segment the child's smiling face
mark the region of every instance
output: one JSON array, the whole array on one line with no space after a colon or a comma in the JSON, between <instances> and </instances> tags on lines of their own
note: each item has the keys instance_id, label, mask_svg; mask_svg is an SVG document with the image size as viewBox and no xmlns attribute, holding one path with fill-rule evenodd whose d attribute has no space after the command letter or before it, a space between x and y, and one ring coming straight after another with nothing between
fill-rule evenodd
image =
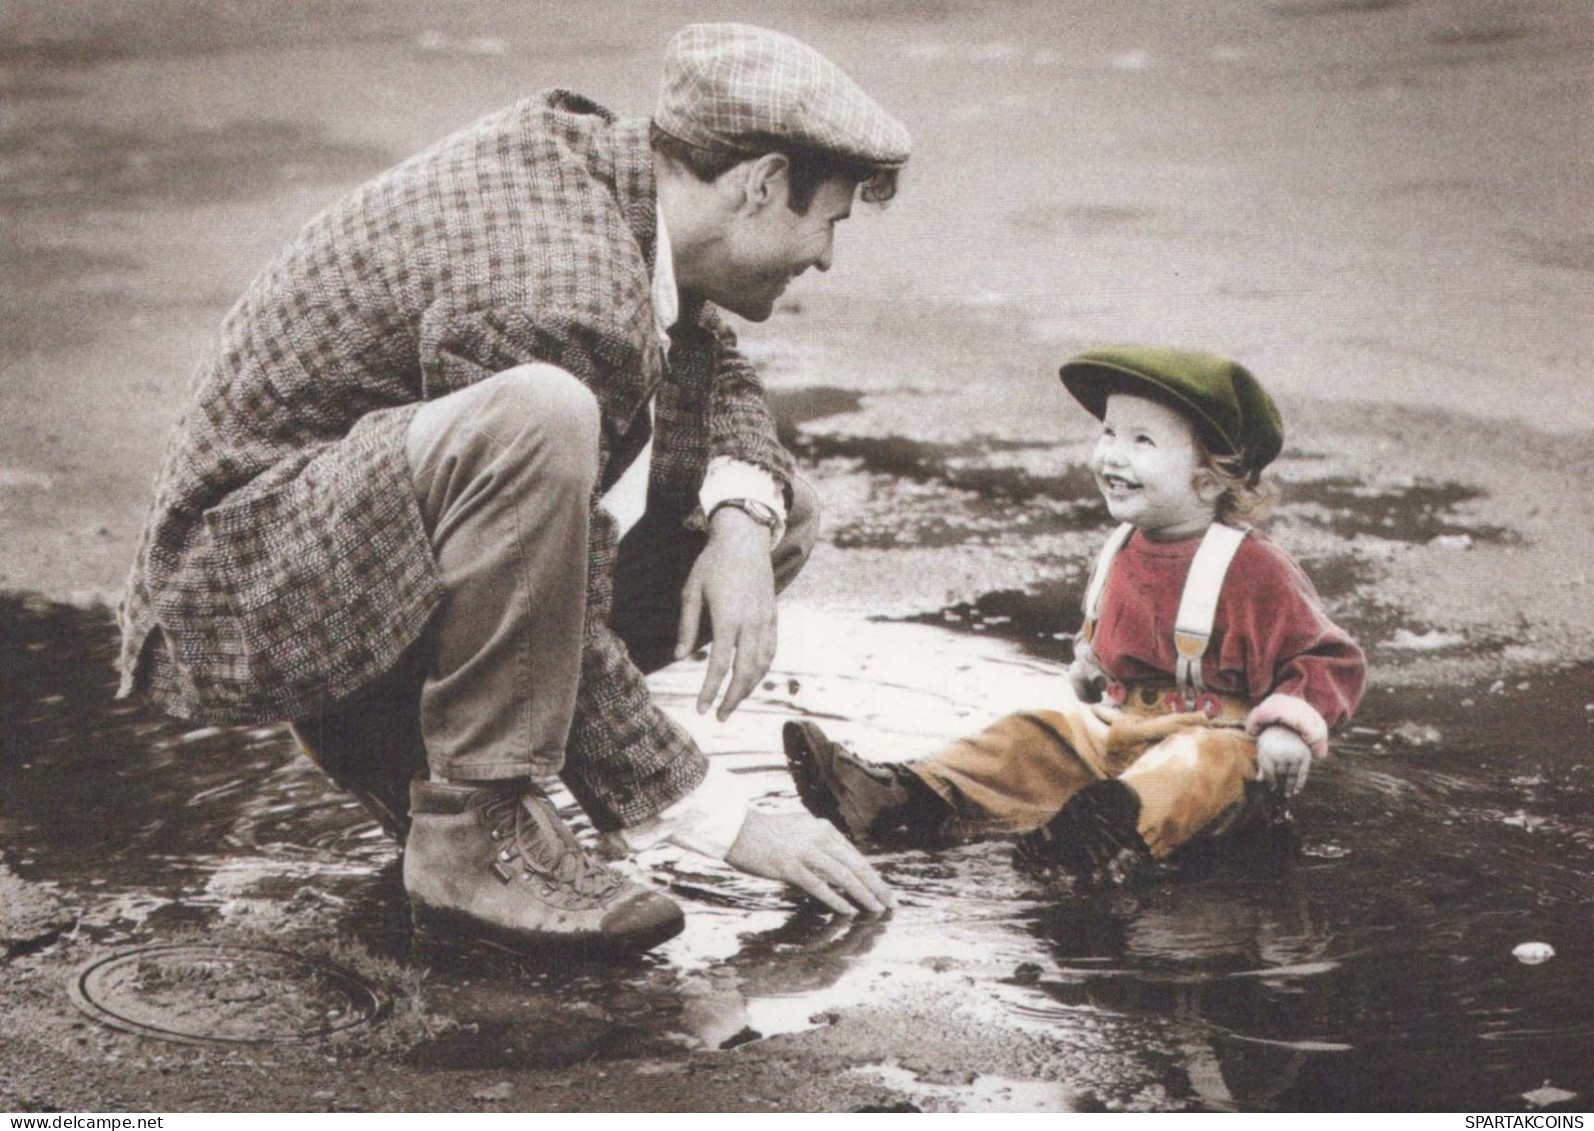
<instances>
[{"instance_id":1,"label":"child's smiling face","mask_svg":"<svg viewBox=\"0 0 1594 1131\"><path fill-rule=\"evenodd\" d=\"M1091 457L1091 466L1113 519L1133 524L1151 540L1171 540L1199 535L1214 521L1217 497L1222 489L1210 475L1201 474L1204 454L1183 415L1159 402L1123 393L1108 396L1100 438Z\"/></svg>"}]
</instances>

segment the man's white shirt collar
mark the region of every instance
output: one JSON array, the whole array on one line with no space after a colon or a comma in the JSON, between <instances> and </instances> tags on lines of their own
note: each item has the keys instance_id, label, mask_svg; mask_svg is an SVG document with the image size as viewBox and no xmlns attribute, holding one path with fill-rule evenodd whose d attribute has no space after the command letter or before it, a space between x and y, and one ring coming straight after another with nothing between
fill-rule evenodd
<instances>
[{"instance_id":1,"label":"man's white shirt collar","mask_svg":"<svg viewBox=\"0 0 1594 1131\"><path fill-rule=\"evenodd\" d=\"M651 293L652 302L658 333L668 349L668 331L679 318L680 304L673 262L673 253L662 207L656 203L656 251Z\"/></svg>"}]
</instances>

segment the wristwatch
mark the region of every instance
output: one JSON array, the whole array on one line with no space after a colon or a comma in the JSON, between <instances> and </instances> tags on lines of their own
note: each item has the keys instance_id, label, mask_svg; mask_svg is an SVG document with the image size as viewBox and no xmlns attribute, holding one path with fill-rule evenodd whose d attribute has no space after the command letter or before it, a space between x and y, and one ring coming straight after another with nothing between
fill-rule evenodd
<instances>
[{"instance_id":1,"label":"wristwatch","mask_svg":"<svg viewBox=\"0 0 1594 1131\"><path fill-rule=\"evenodd\" d=\"M772 541L777 541L782 533L783 523L779 514L769 505L758 500L747 498L730 498L717 503L707 517L709 522L720 509L730 507L738 510L769 531Z\"/></svg>"}]
</instances>

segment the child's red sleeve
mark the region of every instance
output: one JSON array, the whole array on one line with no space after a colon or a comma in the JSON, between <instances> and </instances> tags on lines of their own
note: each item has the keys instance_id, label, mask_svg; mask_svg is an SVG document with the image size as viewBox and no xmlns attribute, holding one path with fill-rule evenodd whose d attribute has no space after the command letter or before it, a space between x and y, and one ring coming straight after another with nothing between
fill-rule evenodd
<instances>
[{"instance_id":1,"label":"child's red sleeve","mask_svg":"<svg viewBox=\"0 0 1594 1131\"><path fill-rule=\"evenodd\" d=\"M1226 581L1218 615L1225 628L1222 667L1245 669L1252 699L1258 702L1246 725L1254 734L1270 725L1283 725L1297 731L1317 753L1325 752L1327 735L1343 726L1354 713L1364 689L1366 666L1363 651L1328 616L1313 585L1296 563L1272 542L1252 536L1237 555Z\"/></svg>"}]
</instances>

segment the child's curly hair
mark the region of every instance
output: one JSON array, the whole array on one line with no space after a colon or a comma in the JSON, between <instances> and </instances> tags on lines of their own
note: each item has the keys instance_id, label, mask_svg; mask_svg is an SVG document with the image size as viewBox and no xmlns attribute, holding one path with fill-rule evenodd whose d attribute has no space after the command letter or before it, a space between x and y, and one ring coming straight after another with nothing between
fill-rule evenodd
<instances>
[{"instance_id":1,"label":"child's curly hair","mask_svg":"<svg viewBox=\"0 0 1594 1131\"><path fill-rule=\"evenodd\" d=\"M1276 482L1263 478L1260 471L1246 471L1242 456L1222 456L1212 452L1197 440L1202 456L1201 471L1209 474L1223 488L1215 504L1215 518L1226 525L1252 525L1260 523L1269 517L1279 500L1281 492Z\"/></svg>"}]
</instances>

